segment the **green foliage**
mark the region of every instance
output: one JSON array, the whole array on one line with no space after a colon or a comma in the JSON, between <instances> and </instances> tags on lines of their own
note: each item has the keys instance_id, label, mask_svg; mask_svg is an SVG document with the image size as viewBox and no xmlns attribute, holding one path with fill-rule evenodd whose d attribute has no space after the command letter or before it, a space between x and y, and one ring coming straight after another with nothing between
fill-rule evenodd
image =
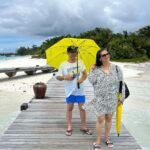
<instances>
[{"instance_id":1,"label":"green foliage","mask_svg":"<svg viewBox=\"0 0 150 150\"><path fill-rule=\"evenodd\" d=\"M142 46L146 49L146 53L149 58L150 58L150 39L148 39L147 41L146 39L144 46Z\"/></svg>"},{"instance_id":2,"label":"green foliage","mask_svg":"<svg viewBox=\"0 0 150 150\"><path fill-rule=\"evenodd\" d=\"M145 26L147 27L144 27L140 29L137 31L138 35L144 37L148 39L150 38L150 26Z\"/></svg>"},{"instance_id":3,"label":"green foliage","mask_svg":"<svg viewBox=\"0 0 150 150\"><path fill-rule=\"evenodd\" d=\"M106 28L107 29L103 28L94 28L96 29L83 33L82 33L77 37L81 38L85 38L92 39L101 47L107 47L113 36L113 34L111 30Z\"/></svg>"},{"instance_id":4,"label":"green foliage","mask_svg":"<svg viewBox=\"0 0 150 150\"><path fill-rule=\"evenodd\" d=\"M118 39L114 40L110 43L109 48L110 53L112 58L117 59L128 59L132 58L137 57L137 56L136 52L130 44L125 43L122 41Z\"/></svg>"},{"instance_id":5,"label":"green foliage","mask_svg":"<svg viewBox=\"0 0 150 150\"><path fill-rule=\"evenodd\" d=\"M28 50L30 49L23 47L19 47L21 48L18 48L16 52L17 54L18 55L22 55L20 56L27 55L28 54Z\"/></svg>"},{"instance_id":6,"label":"green foliage","mask_svg":"<svg viewBox=\"0 0 150 150\"><path fill-rule=\"evenodd\" d=\"M138 60L145 61L149 59L150 59L150 26L145 26L147 27L144 27L135 32L129 33L126 31L121 32L123 33L113 33L110 29L106 28L96 28L93 30L88 31L80 34L81 35L76 36L76 38L84 38L93 39L101 48L103 47L107 47L111 54L111 58L114 60L127 61L140 61ZM67 36L60 36L45 40L41 45L42 46L36 47L38 46L34 45L30 48L20 47L17 51L16 53L19 55L33 55L38 56L43 58L47 57L45 55L45 50L63 38L68 37L74 37L70 35L65 35Z\"/></svg>"}]
</instances>

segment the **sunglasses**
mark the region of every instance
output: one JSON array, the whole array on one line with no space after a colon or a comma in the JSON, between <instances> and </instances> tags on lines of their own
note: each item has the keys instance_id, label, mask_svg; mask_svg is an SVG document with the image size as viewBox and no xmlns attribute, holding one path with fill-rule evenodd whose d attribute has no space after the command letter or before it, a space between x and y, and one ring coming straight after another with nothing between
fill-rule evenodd
<instances>
[{"instance_id":1,"label":"sunglasses","mask_svg":"<svg viewBox=\"0 0 150 150\"><path fill-rule=\"evenodd\" d=\"M109 55L109 53L107 53L100 56L102 57L103 58Z\"/></svg>"}]
</instances>

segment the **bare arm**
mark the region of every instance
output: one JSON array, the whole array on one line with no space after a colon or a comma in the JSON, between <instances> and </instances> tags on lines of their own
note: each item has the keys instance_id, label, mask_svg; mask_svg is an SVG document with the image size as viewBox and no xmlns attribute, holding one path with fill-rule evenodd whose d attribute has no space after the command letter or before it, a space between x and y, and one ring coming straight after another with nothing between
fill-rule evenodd
<instances>
[{"instance_id":1,"label":"bare arm","mask_svg":"<svg viewBox=\"0 0 150 150\"><path fill-rule=\"evenodd\" d=\"M88 72L92 72L94 70L95 66L95 64L94 64L92 65L91 65L89 70L91 70Z\"/></svg>"},{"instance_id":2,"label":"bare arm","mask_svg":"<svg viewBox=\"0 0 150 150\"><path fill-rule=\"evenodd\" d=\"M87 73L85 69L82 73L81 79L80 77L77 82L80 83L82 83L85 79L86 81L87 75Z\"/></svg>"},{"instance_id":3,"label":"bare arm","mask_svg":"<svg viewBox=\"0 0 150 150\"><path fill-rule=\"evenodd\" d=\"M56 79L60 81L66 80L70 81L74 79L73 78L71 75L64 75L62 76L57 76Z\"/></svg>"},{"instance_id":4,"label":"bare arm","mask_svg":"<svg viewBox=\"0 0 150 150\"><path fill-rule=\"evenodd\" d=\"M64 76L57 76L56 79L60 81L63 81L64 80Z\"/></svg>"},{"instance_id":5,"label":"bare arm","mask_svg":"<svg viewBox=\"0 0 150 150\"><path fill-rule=\"evenodd\" d=\"M89 82L93 85L96 84L97 80L97 76L95 70L95 65L92 65L90 68L90 73L88 75Z\"/></svg>"}]
</instances>

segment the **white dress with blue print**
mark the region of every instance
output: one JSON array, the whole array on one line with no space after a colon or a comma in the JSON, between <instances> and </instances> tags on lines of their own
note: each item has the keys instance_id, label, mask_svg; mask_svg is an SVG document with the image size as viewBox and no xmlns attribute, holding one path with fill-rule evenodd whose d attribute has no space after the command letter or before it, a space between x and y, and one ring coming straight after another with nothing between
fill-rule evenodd
<instances>
[{"instance_id":1,"label":"white dress with blue print","mask_svg":"<svg viewBox=\"0 0 150 150\"><path fill-rule=\"evenodd\" d=\"M90 74L89 72L88 78L90 82L93 86L94 90L94 99L84 104L83 109L88 110L93 110L96 115L97 116L101 116L110 113L114 113L116 110L117 105L118 101L119 83L119 81L123 81L123 77L121 69L117 66L118 70L118 75L116 69L116 65L112 64L110 65L109 74L107 74L103 72L102 67L95 67L95 68ZM124 85L123 87L123 98L124 96Z\"/></svg>"}]
</instances>

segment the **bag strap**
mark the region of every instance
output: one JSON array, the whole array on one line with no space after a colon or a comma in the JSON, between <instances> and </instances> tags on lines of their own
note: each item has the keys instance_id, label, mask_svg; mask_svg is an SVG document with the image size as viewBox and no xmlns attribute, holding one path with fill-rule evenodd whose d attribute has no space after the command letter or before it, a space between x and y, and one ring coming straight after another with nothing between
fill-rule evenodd
<instances>
[{"instance_id":1,"label":"bag strap","mask_svg":"<svg viewBox=\"0 0 150 150\"><path fill-rule=\"evenodd\" d=\"M122 93L123 82L121 80L119 83L119 93ZM118 69L117 64L116 66L116 70L118 78L119 80L119 73L117 72L119 72Z\"/></svg>"}]
</instances>

